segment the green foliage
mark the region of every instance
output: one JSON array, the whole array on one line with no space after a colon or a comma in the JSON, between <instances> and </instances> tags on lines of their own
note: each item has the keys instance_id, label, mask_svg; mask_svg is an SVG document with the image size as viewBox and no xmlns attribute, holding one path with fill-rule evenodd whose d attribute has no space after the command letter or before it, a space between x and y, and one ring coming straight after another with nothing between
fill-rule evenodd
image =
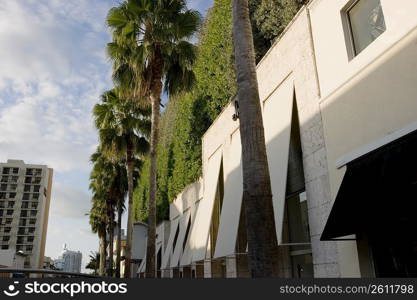
<instances>
[{"instance_id":1,"label":"green foliage","mask_svg":"<svg viewBox=\"0 0 417 300\"><path fill-rule=\"evenodd\" d=\"M161 118L160 131L160 144L158 148L158 158L157 215L158 222L169 217L169 203L189 184L197 180L201 175L202 170L201 153L202 149L201 138L210 125L235 94L236 92L232 32L232 12L230 0L214 0L214 5L209 11L200 33L198 45L198 57L193 69L196 76L197 83L193 91L171 98ZM285 28L294 16L305 0L249 0L250 9L254 35L254 40L258 62L269 49L273 41ZM149 159L145 159L138 185L134 195L135 219L147 222L147 201L149 193Z\"/></svg>"},{"instance_id":2,"label":"green foliage","mask_svg":"<svg viewBox=\"0 0 417 300\"><path fill-rule=\"evenodd\" d=\"M256 58L258 62L270 48L275 38L281 34L288 24L293 18L303 4L308 1L304 0L249 0L249 6L253 32L254 36L254 41L256 52Z\"/></svg>"},{"instance_id":3,"label":"green foliage","mask_svg":"<svg viewBox=\"0 0 417 300\"><path fill-rule=\"evenodd\" d=\"M199 38L197 60L193 69L196 76L197 83L193 91L172 97L161 118L160 137L160 144L158 148L158 172L157 211L158 221L168 217L169 205L182 190L189 184L197 180L201 175L201 139L204 133L223 108L236 93L233 59L231 6L230 0L215 0L213 6L208 13L206 20L202 27ZM149 163L146 161L141 173L140 180L134 196L135 202L135 220L146 221L146 203L149 191Z\"/></svg>"},{"instance_id":4,"label":"green foliage","mask_svg":"<svg viewBox=\"0 0 417 300\"><path fill-rule=\"evenodd\" d=\"M226 104L229 103L230 99L236 92L233 48L232 31L232 9L230 0L214 0L214 6L209 10L200 39L198 50L198 59L194 70L197 78L197 88L195 94L197 101L203 101L207 109L210 119L214 120Z\"/></svg>"}]
</instances>

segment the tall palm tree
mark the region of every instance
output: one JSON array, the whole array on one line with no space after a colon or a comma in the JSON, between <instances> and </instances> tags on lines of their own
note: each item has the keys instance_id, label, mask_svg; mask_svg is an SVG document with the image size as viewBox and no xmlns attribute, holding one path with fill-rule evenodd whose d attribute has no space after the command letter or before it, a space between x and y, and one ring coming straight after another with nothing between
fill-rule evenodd
<instances>
[{"instance_id":1,"label":"tall palm tree","mask_svg":"<svg viewBox=\"0 0 417 300\"><path fill-rule=\"evenodd\" d=\"M104 93L101 98L101 103L95 105L93 112L95 119L95 125L99 130L100 144L105 154L109 157L117 157L125 162L127 174L128 198L128 213L127 236L125 263L125 269L129 269L128 273L130 277L131 248L132 244L133 222L133 193L135 185L134 174L138 169L135 170L136 161L137 157L145 155L149 149L149 144L146 137L149 135L151 125L149 119L150 109L137 105L133 102L120 97L121 93L118 93L117 88ZM120 231L119 229L118 240L118 251L120 251ZM116 271L120 273L120 260ZM119 205L118 212L121 213L121 208ZM120 258L120 253L118 252L118 261Z\"/></svg>"},{"instance_id":2,"label":"tall palm tree","mask_svg":"<svg viewBox=\"0 0 417 300\"><path fill-rule=\"evenodd\" d=\"M114 239L115 217L114 211L118 201L122 201L117 198L120 196L120 185L117 171L116 170L118 163L108 159L99 148L98 151L91 156L91 160L94 164L93 169L90 175L90 188L93 192L93 203L99 203L104 207L103 212L106 217L107 231L109 239L109 262L107 271L107 275L111 277L113 276L113 258L114 250L113 243Z\"/></svg>"},{"instance_id":3,"label":"tall palm tree","mask_svg":"<svg viewBox=\"0 0 417 300\"><path fill-rule=\"evenodd\" d=\"M236 67L241 138L242 148L243 188L243 202L246 215L246 220L248 244L248 253L252 277L269 277L277 275L276 255L277 247L277 242L272 203L272 195L266 148L256 72L255 57L251 24L249 17L248 0L233 0L233 35L235 51L235 67Z\"/></svg>"},{"instance_id":4,"label":"tall palm tree","mask_svg":"<svg viewBox=\"0 0 417 300\"><path fill-rule=\"evenodd\" d=\"M128 190L127 183L127 177L126 170L124 162L118 162L115 169L115 186L119 187L116 191L117 197L117 205L116 203L117 211L117 232L116 255L116 260L115 277L120 278L121 249L121 242L122 220L122 215L125 207L124 203L126 194Z\"/></svg>"},{"instance_id":5,"label":"tall palm tree","mask_svg":"<svg viewBox=\"0 0 417 300\"><path fill-rule=\"evenodd\" d=\"M93 197L93 201L89 216L89 222L93 233L97 233L99 238L99 253L100 257L98 274L101 276L105 276L106 254L107 245L106 232L107 224L106 220L106 216L105 207L101 201L98 201L98 198Z\"/></svg>"},{"instance_id":6,"label":"tall palm tree","mask_svg":"<svg viewBox=\"0 0 417 300\"><path fill-rule=\"evenodd\" d=\"M114 69L113 76L116 83L127 86L135 97L149 99L152 109L151 123L152 121L150 156L150 193L148 207L148 230L146 276L151 279L156 276L155 267L156 204L156 182L157 152L161 98L163 87L168 95L190 90L195 80L192 69L196 56L196 47L188 41L197 32L201 18L197 11L188 9L184 0L127 0L109 11L107 22L108 26L112 29L114 42L109 47L109 53L114 62ZM125 271L130 275L130 265Z\"/></svg>"}]
</instances>

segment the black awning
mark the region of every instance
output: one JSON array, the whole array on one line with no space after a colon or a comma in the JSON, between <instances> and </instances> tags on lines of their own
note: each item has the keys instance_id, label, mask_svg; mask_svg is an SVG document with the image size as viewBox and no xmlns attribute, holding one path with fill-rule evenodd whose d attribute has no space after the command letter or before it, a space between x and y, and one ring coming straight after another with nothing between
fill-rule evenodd
<instances>
[{"instance_id":1,"label":"black awning","mask_svg":"<svg viewBox=\"0 0 417 300\"><path fill-rule=\"evenodd\" d=\"M342 237L363 232L370 232L382 238L395 238L395 236L402 236L407 231L417 235L417 132L413 132L395 141L357 159L347 165L347 170L322 234L321 240L331 240Z\"/></svg>"}]
</instances>

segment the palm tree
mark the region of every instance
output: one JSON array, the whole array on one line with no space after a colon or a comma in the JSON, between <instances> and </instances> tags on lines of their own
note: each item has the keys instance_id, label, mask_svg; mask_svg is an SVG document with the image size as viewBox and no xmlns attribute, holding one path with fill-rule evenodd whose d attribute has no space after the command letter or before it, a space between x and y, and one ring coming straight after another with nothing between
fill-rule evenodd
<instances>
[{"instance_id":1,"label":"palm tree","mask_svg":"<svg viewBox=\"0 0 417 300\"><path fill-rule=\"evenodd\" d=\"M115 169L115 186L119 187L116 191L117 195L117 205L116 203L117 211L117 232L116 255L116 264L115 277L120 278L121 249L121 237L122 215L125 208L124 201L128 190L127 183L127 177L126 170L124 162L118 162Z\"/></svg>"},{"instance_id":2,"label":"palm tree","mask_svg":"<svg viewBox=\"0 0 417 300\"><path fill-rule=\"evenodd\" d=\"M93 169L90 175L90 188L93 192L93 204L97 203L103 207L103 211L101 211L106 218L105 221L107 225L107 231L110 243L109 246L109 262L107 271L107 275L111 277L113 276L113 259L114 249L113 245L115 222L114 213L120 194L120 185L116 170L118 164L108 159L99 148L96 153L91 156L91 160L94 164Z\"/></svg>"},{"instance_id":3,"label":"palm tree","mask_svg":"<svg viewBox=\"0 0 417 300\"><path fill-rule=\"evenodd\" d=\"M252 31L247 0L233 0L233 35L235 51L235 61L237 80L240 126L242 149L243 186L243 201L246 219L248 246L248 253L252 277L269 277L277 275L276 260L277 242L272 203L272 194L266 149L262 116L259 96Z\"/></svg>"},{"instance_id":4,"label":"palm tree","mask_svg":"<svg viewBox=\"0 0 417 300\"><path fill-rule=\"evenodd\" d=\"M89 216L90 220L89 220L93 233L97 233L99 238L99 252L100 256L98 273L101 277L105 275L106 255L107 244L106 233L107 224L106 220L105 207L101 201L97 201L97 198L93 197L93 201Z\"/></svg>"},{"instance_id":5,"label":"palm tree","mask_svg":"<svg viewBox=\"0 0 417 300\"><path fill-rule=\"evenodd\" d=\"M149 99L152 107L152 121L150 156L150 188L148 208L148 230L146 275L149 279L155 277L155 246L156 224L156 177L157 152L161 98L163 87L168 95L190 90L194 83L195 77L192 69L196 56L196 47L188 41L197 32L201 18L198 11L187 9L185 0L127 0L109 11L107 22L108 26L112 29L114 42L108 46L110 56L114 61L114 67L113 76L116 83L128 88L136 99ZM130 266L127 265L126 274L130 274Z\"/></svg>"},{"instance_id":6,"label":"palm tree","mask_svg":"<svg viewBox=\"0 0 417 300\"><path fill-rule=\"evenodd\" d=\"M143 156L148 152L149 144L146 137L149 135L151 125L149 120L150 110L137 105L133 102L120 97L121 93L118 93L117 88L104 93L101 98L101 103L95 105L93 112L95 119L95 125L99 130L100 144L104 154L110 157L115 157L125 162L125 166L127 173L128 199L128 214L127 237L125 263L125 269L130 269L133 225L133 193L135 185L134 174L138 172L136 160L138 156ZM116 273L120 273L120 240L121 230L119 230L118 237L118 248ZM121 219L121 204L118 205L118 215ZM130 270L128 273L130 277Z\"/></svg>"},{"instance_id":7,"label":"palm tree","mask_svg":"<svg viewBox=\"0 0 417 300\"><path fill-rule=\"evenodd\" d=\"M99 267L100 257L100 253L98 252L91 251L89 256L90 260L88 264L86 265L86 269L90 269L93 270L93 275L97 275L98 274L97 272Z\"/></svg>"}]
</instances>

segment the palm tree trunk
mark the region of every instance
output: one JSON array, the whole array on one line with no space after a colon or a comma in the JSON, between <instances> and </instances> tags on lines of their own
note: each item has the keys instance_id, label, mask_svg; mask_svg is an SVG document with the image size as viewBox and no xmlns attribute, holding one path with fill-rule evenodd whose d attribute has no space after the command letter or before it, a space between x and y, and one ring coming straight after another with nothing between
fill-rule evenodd
<instances>
[{"instance_id":1,"label":"palm tree trunk","mask_svg":"<svg viewBox=\"0 0 417 300\"><path fill-rule=\"evenodd\" d=\"M105 275L106 255L106 249L107 245L106 240L106 234L102 235L104 236L100 236L100 255L99 270L99 274L100 276L104 276Z\"/></svg>"},{"instance_id":2,"label":"palm tree trunk","mask_svg":"<svg viewBox=\"0 0 417 300\"><path fill-rule=\"evenodd\" d=\"M162 58L160 49L156 46L152 72L153 76L152 80L150 97L152 109L151 124L150 158L150 185L148 209L148 233L147 240L146 263L146 278L156 278L156 272L155 254L156 250L156 201L157 179L157 149L159 141L160 99L162 88Z\"/></svg>"},{"instance_id":3,"label":"palm tree trunk","mask_svg":"<svg viewBox=\"0 0 417 300\"><path fill-rule=\"evenodd\" d=\"M131 278L131 269L132 247L133 225L133 213L134 215L133 206L133 191L134 187L133 178L133 168L134 166L132 145L129 142L128 145L126 155L126 160L128 183L128 216L127 233L127 237L125 253L125 261L124 278Z\"/></svg>"},{"instance_id":4,"label":"palm tree trunk","mask_svg":"<svg viewBox=\"0 0 417 300\"><path fill-rule=\"evenodd\" d=\"M109 225L109 258L108 275L109 277L113 277L113 265L114 243L114 224L113 217L111 214Z\"/></svg>"},{"instance_id":5,"label":"palm tree trunk","mask_svg":"<svg viewBox=\"0 0 417 300\"><path fill-rule=\"evenodd\" d=\"M277 242L273 210L271 186L266 149L262 116L258 89L252 31L247 0L233 0L233 33L235 52L235 64L237 77L238 99L240 112L240 130L242 146L243 192L243 201L246 217L249 263L252 277L256 278L263 277L272 277L277 275Z\"/></svg>"},{"instance_id":6,"label":"palm tree trunk","mask_svg":"<svg viewBox=\"0 0 417 300\"><path fill-rule=\"evenodd\" d=\"M119 278L120 278L120 273L121 253L121 243L122 217L122 212L123 196L122 199L119 199L118 204L118 216L117 221L118 219L117 227L118 225L117 236L117 240L116 259L116 277Z\"/></svg>"},{"instance_id":7,"label":"palm tree trunk","mask_svg":"<svg viewBox=\"0 0 417 300\"><path fill-rule=\"evenodd\" d=\"M152 106L152 123L151 134L150 157L150 187L148 209L148 235L147 240L146 263L146 278L155 278L155 247L156 239L155 241L156 233L156 194L157 166L157 150L159 130L159 113L160 101L159 96L151 96Z\"/></svg>"}]
</instances>

